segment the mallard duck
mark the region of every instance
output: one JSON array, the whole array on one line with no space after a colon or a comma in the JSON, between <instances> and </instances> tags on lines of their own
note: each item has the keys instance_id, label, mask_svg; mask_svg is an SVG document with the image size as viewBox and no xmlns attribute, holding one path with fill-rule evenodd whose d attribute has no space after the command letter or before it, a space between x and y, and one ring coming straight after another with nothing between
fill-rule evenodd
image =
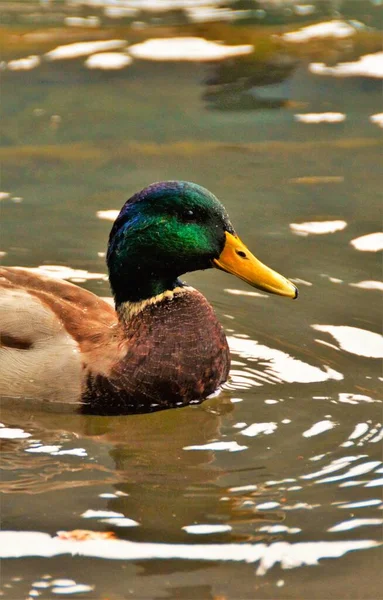
<instances>
[{"instance_id":1,"label":"mallard duck","mask_svg":"<svg viewBox=\"0 0 383 600\"><path fill-rule=\"evenodd\" d=\"M82 411L103 414L151 411L201 401L214 392L229 376L230 356L225 334L210 305L202 294L179 279L186 272L215 267L239 277L254 287L291 298L297 298L297 289L292 283L257 260L238 237L223 206L212 193L193 182L168 181L153 184L133 196L124 204L110 232L107 254L107 266L116 309L94 294L68 282L53 279L24 268L3 268L1 272L2 301L0 305L2 344L1 349L0 394L9 397L34 398L52 402L78 403Z\"/></svg>"}]
</instances>

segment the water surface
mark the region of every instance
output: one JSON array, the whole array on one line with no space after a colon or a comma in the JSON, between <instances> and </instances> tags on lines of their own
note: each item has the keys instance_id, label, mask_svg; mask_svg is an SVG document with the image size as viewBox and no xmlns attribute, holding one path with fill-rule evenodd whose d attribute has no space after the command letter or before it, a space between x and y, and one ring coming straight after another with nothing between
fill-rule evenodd
<instances>
[{"instance_id":1,"label":"water surface","mask_svg":"<svg viewBox=\"0 0 383 600\"><path fill-rule=\"evenodd\" d=\"M350 242L377 231L380 220L381 152L379 127L368 119L380 111L380 90L375 80L317 78L300 65L287 79L287 93L296 106L254 110L213 110L205 96L210 66L137 61L124 73L89 72L77 62L44 65L27 73L6 73L3 96L6 130L2 191L9 193L2 203L2 263L47 268L104 297L109 297L104 254L111 221L96 215L100 211L118 210L130 195L156 179L189 179L210 188L225 205L240 236L261 260L294 280L301 290L297 303L261 294L228 275L209 271L185 276L210 300L227 332L232 350L232 377L221 394L202 405L147 415L112 417L86 416L21 402L3 402L0 433L4 469L2 479L3 556L2 597L51 599L63 593L89 599L156 598L197 599L377 598L381 596L382 480L382 420L379 264L372 237L359 249ZM79 529L115 533L114 540L70 541L61 533ZM293 115L329 112L346 115L340 123L304 123Z\"/></svg>"}]
</instances>

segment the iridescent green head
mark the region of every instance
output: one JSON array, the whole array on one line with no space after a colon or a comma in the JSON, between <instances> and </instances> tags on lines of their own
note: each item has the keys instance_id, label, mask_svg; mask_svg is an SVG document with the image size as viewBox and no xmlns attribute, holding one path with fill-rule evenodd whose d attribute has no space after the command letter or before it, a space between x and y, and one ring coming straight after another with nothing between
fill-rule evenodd
<instances>
[{"instance_id":1,"label":"iridescent green head","mask_svg":"<svg viewBox=\"0 0 383 600\"><path fill-rule=\"evenodd\" d=\"M111 230L107 255L110 281L117 305L126 301L135 302L150 298L181 285L177 277L187 272L215 267L235 275L255 287L268 292L296 299L298 292L294 284L259 261L236 235L224 208L214 195L204 188L194 183L178 181L167 181L153 184L131 197L124 205Z\"/></svg>"},{"instance_id":2,"label":"iridescent green head","mask_svg":"<svg viewBox=\"0 0 383 600\"><path fill-rule=\"evenodd\" d=\"M214 195L204 188L194 183L178 181L167 181L153 184L131 197L124 205L111 230L107 254L110 282L117 304L126 301L137 301L149 298L180 285L178 278L182 273L213 267L213 259L218 259L225 245L225 232L235 233L224 208Z\"/></svg>"}]
</instances>

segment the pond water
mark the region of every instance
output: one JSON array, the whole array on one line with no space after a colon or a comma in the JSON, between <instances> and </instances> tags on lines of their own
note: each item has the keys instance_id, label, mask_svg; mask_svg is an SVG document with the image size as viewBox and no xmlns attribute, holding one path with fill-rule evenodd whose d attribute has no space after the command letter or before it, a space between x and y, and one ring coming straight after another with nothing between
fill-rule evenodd
<instances>
[{"instance_id":1,"label":"pond water","mask_svg":"<svg viewBox=\"0 0 383 600\"><path fill-rule=\"evenodd\" d=\"M53 598L65 594L87 599L119 600L124 598L225 599L353 598L374 600L381 596L382 484L381 302L380 265L378 258L381 185L381 131L370 117L381 111L379 79L320 77L301 64L269 95L264 87L257 96L289 98L277 107L235 110L237 103L216 101L207 82L225 76L224 69L203 64L139 61L119 72L85 70L82 61L45 63L29 71L5 73L3 88L4 132L2 198L2 264L44 268L56 276L63 276L104 297L110 297L104 256L113 214L131 194L155 180L181 179L194 181L212 190L226 207L240 236L259 258L297 283L301 293L297 302L261 294L229 275L210 271L186 275L186 280L205 294L225 328L232 351L231 378L220 395L197 406L151 414L113 417L87 416L25 402L2 402L0 435L3 462L0 552L4 559L0 594L5 598ZM110 533L110 539L76 540L67 533L77 529ZM306 117L337 112L341 117Z\"/></svg>"}]
</instances>

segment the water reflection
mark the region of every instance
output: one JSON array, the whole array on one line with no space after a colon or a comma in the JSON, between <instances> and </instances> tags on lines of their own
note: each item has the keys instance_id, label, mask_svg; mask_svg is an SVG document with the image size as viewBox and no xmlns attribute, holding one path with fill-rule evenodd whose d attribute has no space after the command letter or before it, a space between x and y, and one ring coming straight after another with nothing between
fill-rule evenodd
<instances>
[{"instance_id":1,"label":"water reflection","mask_svg":"<svg viewBox=\"0 0 383 600\"><path fill-rule=\"evenodd\" d=\"M76 510L77 520L90 519L93 524L105 524L118 530L118 536L123 535L122 528L140 525L132 536L138 539L162 539L163 522L167 523L166 540L183 540L193 523L205 524L206 514L217 523L247 525L261 521L279 521L284 519L282 511L271 510L279 507L281 503L263 503L258 500L269 496L268 486L263 483L266 476L263 465L251 467L250 472L258 483L250 486L228 487L224 489L216 483L225 471L216 464L215 452L222 449L231 451L230 443L210 441L220 437L221 417L207 407L165 412L162 416L150 415L112 419L66 415L63 429L61 416L48 415L44 412L35 412L32 418L26 413L25 431L10 425L23 421L23 411L3 410L2 418L11 426L1 428L4 444L3 453L8 477L2 481L2 491L12 495L16 493L39 495L38 512L44 511L45 502L43 493L68 489L81 485L97 487L113 484L112 491L96 494L92 506L81 512L81 505ZM242 539L244 534L237 530L233 535ZM217 533L212 522L210 534ZM181 486L184 492L173 494ZM245 533L246 540L252 538L251 534ZM224 402L225 409L232 407ZM232 531L231 525L224 531Z\"/></svg>"},{"instance_id":2,"label":"water reflection","mask_svg":"<svg viewBox=\"0 0 383 600\"><path fill-rule=\"evenodd\" d=\"M115 210L129 194L155 180L177 178L197 180L223 198L244 239L251 241L276 265L282 265L303 290L296 313L268 297L205 272L187 278L210 299L231 340L232 376L222 393L201 406L155 414L110 418L74 414L61 407L2 402L0 437L3 461L1 553L19 558L4 562L2 591L16 598L70 594L92 599L96 597L250 598L321 597L379 598L381 583L378 545L382 543L381 370L380 310L375 295L382 289L377 254L383 244L376 227L380 214L381 41L379 32L365 27L380 27L377 4L343 2L339 19L324 14L324 4L294 5L288 15L281 4L254 11L236 5L224 14L236 25L197 22L205 13L193 6L172 15L129 6L119 22L114 5L87 8L82 14L62 4L54 29L36 26L56 16L57 5L11 16L2 8L4 16L28 31L10 31L4 46L4 130L1 157L4 162L2 260L79 283L110 301L105 272L104 244ZM136 54L161 37L162 61ZM182 52L186 62L164 60ZM96 21L109 27L80 29ZM318 26L326 33L333 36L319 39ZM65 17L69 29L58 27ZM232 55L247 46L245 55Z\"/></svg>"},{"instance_id":3,"label":"water reflection","mask_svg":"<svg viewBox=\"0 0 383 600\"><path fill-rule=\"evenodd\" d=\"M221 110L250 110L266 108L280 108L287 105L289 100L288 91L279 85L289 78L297 66L297 60L287 54L275 52L269 57L259 57L258 53L253 53L246 56L220 62L215 66L210 75L205 81L207 88L203 96L209 108Z\"/></svg>"}]
</instances>

